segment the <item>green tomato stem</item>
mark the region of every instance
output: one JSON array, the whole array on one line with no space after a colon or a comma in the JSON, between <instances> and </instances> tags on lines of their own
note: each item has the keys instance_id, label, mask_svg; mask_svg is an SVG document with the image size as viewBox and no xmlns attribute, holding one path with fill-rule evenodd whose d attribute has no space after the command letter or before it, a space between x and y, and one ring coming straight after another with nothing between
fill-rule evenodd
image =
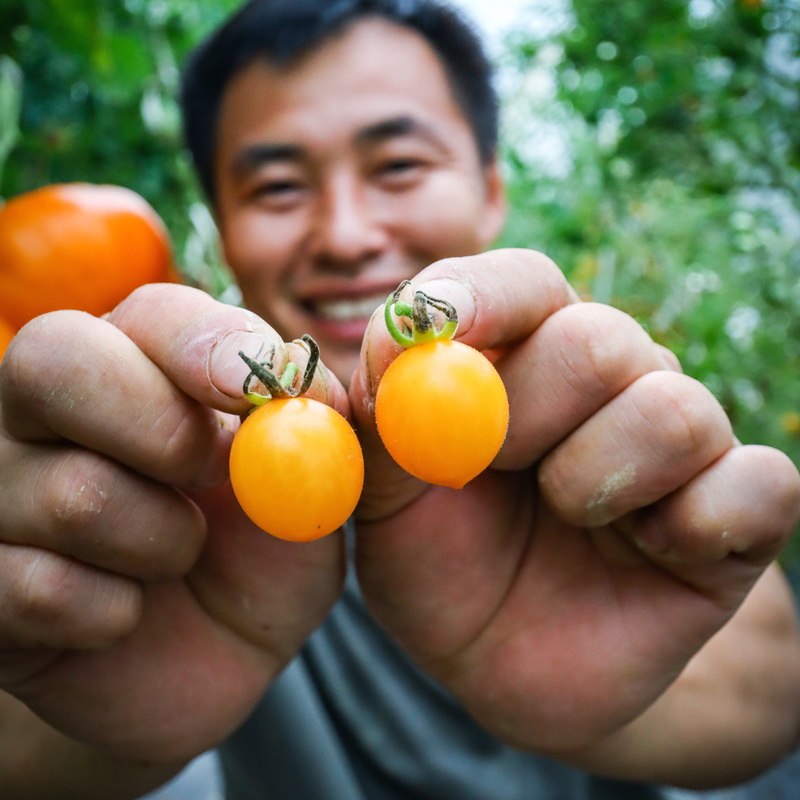
<instances>
[{"instance_id":1,"label":"green tomato stem","mask_svg":"<svg viewBox=\"0 0 800 800\"><path fill-rule=\"evenodd\" d=\"M256 406L262 405L274 398L288 398L297 397L305 393L310 387L316 370L319 364L319 348L314 339L306 333L301 340L309 347L309 357L300 386L296 389L294 385L299 371L298 365L291 361L286 364L279 379L272 371L272 361L258 362L239 351L239 355L246 364L250 370L243 383L243 395L251 403ZM255 377L267 388L267 394L250 391L250 385Z\"/></svg>"},{"instance_id":2,"label":"green tomato stem","mask_svg":"<svg viewBox=\"0 0 800 800\"><path fill-rule=\"evenodd\" d=\"M395 341L406 348L430 342L448 340L454 338L458 325L458 317L456 308L446 301L433 298L419 290L415 291L412 306L400 299L399 295L410 282L405 280L387 299L384 309L385 323L390 334ZM437 327L436 317L431 314L431 309L444 316L444 321ZM402 328L395 320L402 320Z\"/></svg>"},{"instance_id":3,"label":"green tomato stem","mask_svg":"<svg viewBox=\"0 0 800 800\"><path fill-rule=\"evenodd\" d=\"M290 391L295 379L299 372L299 368L295 362L288 362L285 367L283 372L279 379L279 383L285 390Z\"/></svg>"}]
</instances>

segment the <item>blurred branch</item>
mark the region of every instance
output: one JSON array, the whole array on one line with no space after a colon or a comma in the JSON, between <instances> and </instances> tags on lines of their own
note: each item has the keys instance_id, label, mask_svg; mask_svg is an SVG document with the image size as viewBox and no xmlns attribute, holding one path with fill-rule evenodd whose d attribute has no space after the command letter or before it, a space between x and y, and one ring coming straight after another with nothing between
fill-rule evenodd
<instances>
[{"instance_id":1,"label":"blurred branch","mask_svg":"<svg viewBox=\"0 0 800 800\"><path fill-rule=\"evenodd\" d=\"M3 169L19 137L23 87L23 74L20 68L10 57L3 55L0 59L0 185L2 185Z\"/></svg>"}]
</instances>

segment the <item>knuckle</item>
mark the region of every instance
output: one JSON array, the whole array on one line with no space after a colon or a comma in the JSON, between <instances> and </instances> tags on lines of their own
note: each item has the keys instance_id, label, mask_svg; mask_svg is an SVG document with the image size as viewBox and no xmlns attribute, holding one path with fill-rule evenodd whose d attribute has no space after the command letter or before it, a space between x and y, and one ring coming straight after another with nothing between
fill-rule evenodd
<instances>
[{"instance_id":1,"label":"knuckle","mask_svg":"<svg viewBox=\"0 0 800 800\"><path fill-rule=\"evenodd\" d=\"M646 374L636 381L636 410L649 428L657 432L660 439L669 445L668 451L674 461L693 456L709 457L713 454L719 454L723 448L731 445L733 436L730 423L722 408L710 392L699 382L683 374L670 371L659 371Z\"/></svg>"},{"instance_id":2,"label":"knuckle","mask_svg":"<svg viewBox=\"0 0 800 800\"><path fill-rule=\"evenodd\" d=\"M774 448L762 446L752 446L764 455L770 463L767 473L775 477L772 483L783 504L789 509L790 513L788 517L793 525L800 516L800 473L795 465L788 455Z\"/></svg>"},{"instance_id":3,"label":"knuckle","mask_svg":"<svg viewBox=\"0 0 800 800\"><path fill-rule=\"evenodd\" d=\"M69 561L40 550L19 574L16 591L12 591L10 598L11 612L18 619L32 625L34 630L42 626L53 626L64 622L68 614L67 609L74 598L74 565Z\"/></svg>"},{"instance_id":4,"label":"knuckle","mask_svg":"<svg viewBox=\"0 0 800 800\"><path fill-rule=\"evenodd\" d=\"M83 312L71 310L59 310L40 315L24 325L16 334L3 357L0 367L2 378L0 393L4 406L13 404L17 401L24 402L29 410L53 391L53 382L58 380L68 369L63 358L63 339L71 327L82 322L88 315ZM46 374L49 381L42 381L41 376Z\"/></svg>"},{"instance_id":5,"label":"knuckle","mask_svg":"<svg viewBox=\"0 0 800 800\"><path fill-rule=\"evenodd\" d=\"M619 392L642 372L654 368L655 362L651 355L654 351L653 343L641 327L628 315L611 307L595 303L582 303L568 306L558 312L553 318L561 327L568 341L568 346L559 348L568 383L583 396L608 397Z\"/></svg>"},{"instance_id":6,"label":"knuckle","mask_svg":"<svg viewBox=\"0 0 800 800\"><path fill-rule=\"evenodd\" d=\"M111 496L109 466L99 456L83 451L71 455L62 460L53 468L42 482L43 486L41 498L42 505L50 515L53 523L67 539L78 533L83 535L95 525L107 507Z\"/></svg>"},{"instance_id":7,"label":"knuckle","mask_svg":"<svg viewBox=\"0 0 800 800\"><path fill-rule=\"evenodd\" d=\"M4 639L14 638L15 646L98 647L109 646L134 630L141 612L140 591L133 582L112 578L86 568L79 563L47 551L24 548L11 559L15 568L8 571L3 592Z\"/></svg>"},{"instance_id":8,"label":"knuckle","mask_svg":"<svg viewBox=\"0 0 800 800\"><path fill-rule=\"evenodd\" d=\"M750 479L756 481L766 498L770 513L762 513L761 536L761 543L777 552L790 540L800 519L800 474L791 459L779 450L770 447L758 445L737 448L742 458L749 457L750 473L758 477Z\"/></svg>"},{"instance_id":9,"label":"knuckle","mask_svg":"<svg viewBox=\"0 0 800 800\"><path fill-rule=\"evenodd\" d=\"M141 481L100 456L81 450L62 459L42 478L43 489L34 502L46 509L49 544L61 553L107 570L149 581L173 579L186 573L196 561L204 540L204 518L193 504L172 488ZM132 506L135 497L139 502Z\"/></svg>"}]
</instances>

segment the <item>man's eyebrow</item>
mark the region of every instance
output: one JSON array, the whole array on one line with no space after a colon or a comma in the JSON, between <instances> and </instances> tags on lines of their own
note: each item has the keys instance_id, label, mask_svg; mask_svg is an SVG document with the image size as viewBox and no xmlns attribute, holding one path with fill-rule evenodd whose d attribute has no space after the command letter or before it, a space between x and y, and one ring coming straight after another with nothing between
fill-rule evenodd
<instances>
[{"instance_id":1,"label":"man's eyebrow","mask_svg":"<svg viewBox=\"0 0 800 800\"><path fill-rule=\"evenodd\" d=\"M425 140L440 149L446 149L440 138L430 126L412 116L400 116L380 121L362 128L356 135L356 144L365 145L378 144L384 141L407 136L416 136ZM236 153L231 163L234 174L246 175L269 163L291 161L300 162L306 155L304 148L298 145L286 143L259 143L246 146Z\"/></svg>"},{"instance_id":2,"label":"man's eyebrow","mask_svg":"<svg viewBox=\"0 0 800 800\"><path fill-rule=\"evenodd\" d=\"M232 168L235 173L242 175L248 174L269 163L283 161L300 161L303 156L303 149L296 145L280 143L272 144L251 144L238 151L232 161Z\"/></svg>"},{"instance_id":3,"label":"man's eyebrow","mask_svg":"<svg viewBox=\"0 0 800 800\"><path fill-rule=\"evenodd\" d=\"M444 148L443 143L432 127L426 124L420 120L410 116L401 116L383 120L365 127L359 131L356 137L357 143L362 145L377 144L387 140L408 136L417 136L442 149Z\"/></svg>"}]
</instances>

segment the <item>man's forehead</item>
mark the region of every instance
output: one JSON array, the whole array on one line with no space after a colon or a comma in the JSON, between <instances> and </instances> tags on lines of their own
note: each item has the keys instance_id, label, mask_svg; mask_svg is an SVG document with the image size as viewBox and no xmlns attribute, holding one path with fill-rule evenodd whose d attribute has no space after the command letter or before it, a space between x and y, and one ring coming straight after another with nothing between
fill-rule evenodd
<instances>
[{"instance_id":1,"label":"man's forehead","mask_svg":"<svg viewBox=\"0 0 800 800\"><path fill-rule=\"evenodd\" d=\"M224 98L219 121L222 146L241 168L247 170L270 161L298 160L308 153L303 148L342 146L366 147L387 141L413 137L446 151L449 141L472 135L460 105L455 100L446 71L431 47L417 33L390 23L374 20L360 23L293 64L282 67L257 59L246 65L230 84Z\"/></svg>"},{"instance_id":2,"label":"man's forehead","mask_svg":"<svg viewBox=\"0 0 800 800\"><path fill-rule=\"evenodd\" d=\"M244 65L232 79L224 94L235 93L238 84L258 81L269 95L301 100L304 95L322 91L332 101L346 98L348 92L371 87L377 93L407 92L421 97L434 90L451 92L447 71L433 47L416 31L381 19L370 18L357 22L338 35L326 38L310 51L285 64L278 64L259 54Z\"/></svg>"}]
</instances>

